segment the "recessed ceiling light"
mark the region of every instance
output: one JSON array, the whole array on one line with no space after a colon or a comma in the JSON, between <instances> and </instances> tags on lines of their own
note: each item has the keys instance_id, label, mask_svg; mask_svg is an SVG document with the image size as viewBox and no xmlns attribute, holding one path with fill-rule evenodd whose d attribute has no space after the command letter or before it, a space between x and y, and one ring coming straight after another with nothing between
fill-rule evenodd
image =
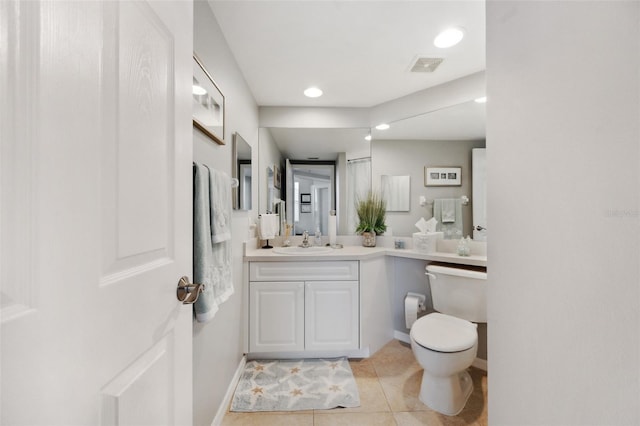
<instances>
[{"instance_id":1,"label":"recessed ceiling light","mask_svg":"<svg viewBox=\"0 0 640 426\"><path fill-rule=\"evenodd\" d=\"M324 92L320 89L316 87L308 87L304 92L305 96L312 98L320 97L323 93Z\"/></svg>"},{"instance_id":2,"label":"recessed ceiling light","mask_svg":"<svg viewBox=\"0 0 640 426\"><path fill-rule=\"evenodd\" d=\"M383 123L378 125L375 128L378 130L385 130L390 128L389 124Z\"/></svg>"},{"instance_id":3,"label":"recessed ceiling light","mask_svg":"<svg viewBox=\"0 0 640 426\"><path fill-rule=\"evenodd\" d=\"M474 101L477 103L485 103L487 102L487 98L485 95L484 97L480 97L475 99Z\"/></svg>"},{"instance_id":4,"label":"recessed ceiling light","mask_svg":"<svg viewBox=\"0 0 640 426\"><path fill-rule=\"evenodd\" d=\"M461 28L457 28L453 27L455 28L450 28L443 31L434 39L434 46L441 48L446 48L451 47L457 44L461 41L464 36L464 32Z\"/></svg>"},{"instance_id":5,"label":"recessed ceiling light","mask_svg":"<svg viewBox=\"0 0 640 426\"><path fill-rule=\"evenodd\" d=\"M206 88L205 90L202 86L195 84L193 84L192 89L192 93L195 95L203 95L207 93Z\"/></svg>"},{"instance_id":6,"label":"recessed ceiling light","mask_svg":"<svg viewBox=\"0 0 640 426\"><path fill-rule=\"evenodd\" d=\"M371 141L372 139L372 137L370 133L369 135L365 136L364 140L365 139L367 141Z\"/></svg>"}]
</instances>

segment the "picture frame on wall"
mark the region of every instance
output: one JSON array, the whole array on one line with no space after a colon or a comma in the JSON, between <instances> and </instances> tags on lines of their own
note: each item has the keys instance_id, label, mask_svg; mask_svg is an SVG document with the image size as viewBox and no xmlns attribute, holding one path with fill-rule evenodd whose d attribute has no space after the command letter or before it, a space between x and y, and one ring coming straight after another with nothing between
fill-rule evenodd
<instances>
[{"instance_id":1,"label":"picture frame on wall","mask_svg":"<svg viewBox=\"0 0 640 426\"><path fill-rule=\"evenodd\" d=\"M311 202L311 194L309 193L303 193L301 194L300 195L302 204L310 204Z\"/></svg>"},{"instance_id":2,"label":"picture frame on wall","mask_svg":"<svg viewBox=\"0 0 640 426\"><path fill-rule=\"evenodd\" d=\"M222 92L204 66L202 62L194 52L193 57L193 80L192 103L192 111L193 125L216 143L220 145L225 145L224 137L225 131L225 98Z\"/></svg>"},{"instance_id":3,"label":"picture frame on wall","mask_svg":"<svg viewBox=\"0 0 640 426\"><path fill-rule=\"evenodd\" d=\"M424 171L424 186L461 186L462 184L461 175L462 167L433 167L425 166Z\"/></svg>"},{"instance_id":4,"label":"picture frame on wall","mask_svg":"<svg viewBox=\"0 0 640 426\"><path fill-rule=\"evenodd\" d=\"M300 207L300 212L303 213L311 213L311 204L301 204Z\"/></svg>"}]
</instances>

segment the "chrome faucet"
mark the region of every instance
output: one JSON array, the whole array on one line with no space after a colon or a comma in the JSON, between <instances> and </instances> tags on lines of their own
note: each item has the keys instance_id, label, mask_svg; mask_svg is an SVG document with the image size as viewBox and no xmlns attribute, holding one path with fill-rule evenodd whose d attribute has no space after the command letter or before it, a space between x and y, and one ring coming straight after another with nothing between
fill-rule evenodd
<instances>
[{"instance_id":1,"label":"chrome faucet","mask_svg":"<svg viewBox=\"0 0 640 426\"><path fill-rule=\"evenodd\" d=\"M306 248L310 247L310 245L308 239L309 236L308 231L305 230L303 233L303 240L301 244L300 243L300 247Z\"/></svg>"}]
</instances>

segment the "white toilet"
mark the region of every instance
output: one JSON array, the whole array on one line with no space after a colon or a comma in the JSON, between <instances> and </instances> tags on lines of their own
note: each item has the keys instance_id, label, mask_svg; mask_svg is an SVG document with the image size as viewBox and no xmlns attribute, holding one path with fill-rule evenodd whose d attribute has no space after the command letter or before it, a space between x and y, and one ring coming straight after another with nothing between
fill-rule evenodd
<instances>
[{"instance_id":1,"label":"white toilet","mask_svg":"<svg viewBox=\"0 0 640 426\"><path fill-rule=\"evenodd\" d=\"M470 375L466 370L472 363L476 356L478 340L476 323L486 323L486 269L446 266L439 264L431 264L426 267L431 289L433 307L437 312L421 317L412 325L410 333L412 349L417 360L424 370L419 398L425 404L434 410L446 415L454 416L461 412L473 390L473 385Z\"/></svg>"}]
</instances>

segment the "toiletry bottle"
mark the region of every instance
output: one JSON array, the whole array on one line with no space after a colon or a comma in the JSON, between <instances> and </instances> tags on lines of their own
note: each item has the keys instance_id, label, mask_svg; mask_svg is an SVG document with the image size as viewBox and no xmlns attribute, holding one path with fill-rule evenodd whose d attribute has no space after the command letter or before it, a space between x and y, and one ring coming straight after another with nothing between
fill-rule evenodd
<instances>
[{"instance_id":1,"label":"toiletry bottle","mask_svg":"<svg viewBox=\"0 0 640 426\"><path fill-rule=\"evenodd\" d=\"M321 232L319 226L316 230L315 235L315 244L316 246L320 246L322 245Z\"/></svg>"},{"instance_id":2,"label":"toiletry bottle","mask_svg":"<svg viewBox=\"0 0 640 426\"><path fill-rule=\"evenodd\" d=\"M336 214L335 210L331 210L330 213L328 224L329 242L330 246L334 247L336 245L337 241L337 221Z\"/></svg>"}]
</instances>

